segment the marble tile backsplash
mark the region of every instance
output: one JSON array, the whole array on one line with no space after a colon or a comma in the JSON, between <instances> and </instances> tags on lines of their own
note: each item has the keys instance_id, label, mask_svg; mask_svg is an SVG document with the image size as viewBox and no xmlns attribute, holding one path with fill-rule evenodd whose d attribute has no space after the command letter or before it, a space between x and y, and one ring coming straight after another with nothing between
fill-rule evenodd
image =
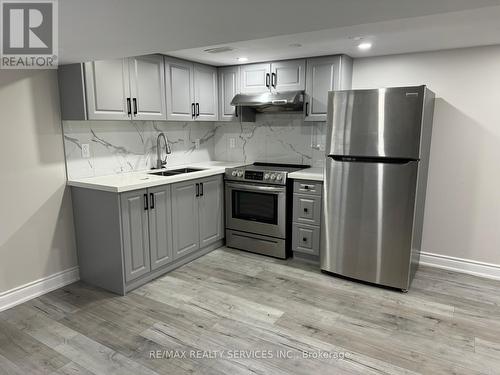
<instances>
[{"instance_id":1,"label":"marble tile backsplash","mask_svg":"<svg viewBox=\"0 0 500 375\"><path fill-rule=\"evenodd\" d=\"M172 152L166 160L169 166L210 160L214 160L214 145L215 127L213 123L171 122L135 121L63 121L65 148L68 177L71 179L107 175L148 169L154 166L156 161L156 140L159 133L164 132L168 137ZM90 158L82 158L82 144L90 144ZM200 148L196 149L196 139L200 139Z\"/></svg>"},{"instance_id":2,"label":"marble tile backsplash","mask_svg":"<svg viewBox=\"0 0 500 375\"><path fill-rule=\"evenodd\" d=\"M302 114L288 114L284 113L276 114L266 113L257 115L256 122L242 123L234 122L217 122L215 136L215 159L220 160L226 160L247 162L260 161L269 162L305 164L318 167L324 165L324 148L326 136L326 127L324 122L304 122Z\"/></svg>"},{"instance_id":3,"label":"marble tile backsplash","mask_svg":"<svg viewBox=\"0 0 500 375\"><path fill-rule=\"evenodd\" d=\"M231 122L174 122L152 121L63 121L65 148L68 178L72 179L106 175L148 169L154 166L156 159L156 139L159 132L164 132L168 137L173 152L168 157L168 165L173 166L210 160L251 162L260 161L307 164L314 166L322 166L324 162L325 124L321 122L313 123L304 122L301 114L258 114L256 122L247 123ZM90 144L90 158L82 158L82 144ZM200 139L200 148L196 148L196 139Z\"/></svg>"}]
</instances>

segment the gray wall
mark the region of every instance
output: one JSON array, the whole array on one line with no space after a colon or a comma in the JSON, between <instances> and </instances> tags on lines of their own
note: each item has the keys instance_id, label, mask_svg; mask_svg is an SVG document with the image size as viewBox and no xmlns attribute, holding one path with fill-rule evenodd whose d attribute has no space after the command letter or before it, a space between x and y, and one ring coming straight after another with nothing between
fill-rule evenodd
<instances>
[{"instance_id":1,"label":"gray wall","mask_svg":"<svg viewBox=\"0 0 500 375\"><path fill-rule=\"evenodd\" d=\"M0 143L0 201L0 293L67 269L77 265L72 211L69 191L65 186L66 181L56 76L56 71L12 71L0 70L0 112L2 116Z\"/></svg>"},{"instance_id":2,"label":"gray wall","mask_svg":"<svg viewBox=\"0 0 500 375\"><path fill-rule=\"evenodd\" d=\"M500 46L360 59L354 61L353 88L359 88L427 84L436 94L436 103L424 226L422 251L500 265L500 118L499 114L500 94Z\"/></svg>"}]
</instances>

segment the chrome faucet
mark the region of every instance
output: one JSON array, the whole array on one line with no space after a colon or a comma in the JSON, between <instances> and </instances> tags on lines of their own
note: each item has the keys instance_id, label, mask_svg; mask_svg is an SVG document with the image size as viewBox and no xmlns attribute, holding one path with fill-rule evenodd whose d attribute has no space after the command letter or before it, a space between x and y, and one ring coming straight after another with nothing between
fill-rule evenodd
<instances>
[{"instance_id":1,"label":"chrome faucet","mask_svg":"<svg viewBox=\"0 0 500 375\"><path fill-rule=\"evenodd\" d=\"M167 163L167 155L172 153L170 152L172 152L166 136L162 131L158 136L157 139L157 157L156 168L159 169L163 168ZM165 144L165 152L166 154L164 159L161 158L161 139L163 139Z\"/></svg>"}]
</instances>

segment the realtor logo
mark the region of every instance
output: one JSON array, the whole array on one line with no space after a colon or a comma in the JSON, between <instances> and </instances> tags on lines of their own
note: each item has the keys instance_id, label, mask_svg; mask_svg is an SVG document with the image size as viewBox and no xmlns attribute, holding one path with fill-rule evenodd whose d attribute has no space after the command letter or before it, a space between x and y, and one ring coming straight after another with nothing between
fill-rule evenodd
<instances>
[{"instance_id":1,"label":"realtor logo","mask_svg":"<svg viewBox=\"0 0 500 375\"><path fill-rule=\"evenodd\" d=\"M0 0L0 18L2 23L1 32L1 46L0 67L4 69L44 69L57 68L57 49L58 45L57 30L57 0Z\"/></svg>"}]
</instances>

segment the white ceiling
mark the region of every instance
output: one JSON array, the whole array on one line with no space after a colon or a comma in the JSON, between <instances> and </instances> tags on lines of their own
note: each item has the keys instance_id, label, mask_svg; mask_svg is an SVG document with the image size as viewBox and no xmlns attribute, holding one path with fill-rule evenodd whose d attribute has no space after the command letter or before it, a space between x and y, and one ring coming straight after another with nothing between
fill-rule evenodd
<instances>
[{"instance_id":1,"label":"white ceiling","mask_svg":"<svg viewBox=\"0 0 500 375\"><path fill-rule=\"evenodd\" d=\"M59 0L60 55L62 64L108 58L114 58L152 53L162 53L218 65L236 64L236 57L247 56L250 62L338 53L346 53L354 57L400 53L494 44L500 44L500 0L270 0ZM359 43L351 38L361 35L373 42L373 49L362 54L355 46ZM207 54L203 49L226 44L238 50L227 53ZM302 47L289 47L298 42Z\"/></svg>"}]
</instances>

